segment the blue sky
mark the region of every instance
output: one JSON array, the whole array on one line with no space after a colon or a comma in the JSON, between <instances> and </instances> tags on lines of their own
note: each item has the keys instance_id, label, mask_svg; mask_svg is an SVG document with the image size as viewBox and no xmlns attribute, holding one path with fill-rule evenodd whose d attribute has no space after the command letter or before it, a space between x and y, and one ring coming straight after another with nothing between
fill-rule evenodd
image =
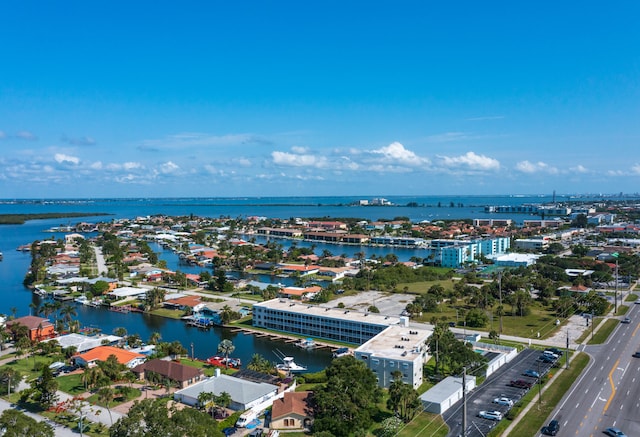
<instances>
[{"instance_id":1,"label":"blue sky","mask_svg":"<svg viewBox=\"0 0 640 437\"><path fill-rule=\"evenodd\" d=\"M188 2L139 1L131 2L47 2L27 1L0 3L0 198L51 197L390 195L586 193L640 192L640 5L636 2L557 2L303 1Z\"/></svg>"}]
</instances>

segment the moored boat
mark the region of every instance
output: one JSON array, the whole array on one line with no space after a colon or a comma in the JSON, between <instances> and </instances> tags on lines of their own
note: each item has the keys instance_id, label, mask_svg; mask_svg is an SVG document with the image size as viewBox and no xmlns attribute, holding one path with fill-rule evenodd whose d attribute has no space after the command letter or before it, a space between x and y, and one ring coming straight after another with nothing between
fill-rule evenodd
<instances>
[{"instance_id":1,"label":"moored boat","mask_svg":"<svg viewBox=\"0 0 640 437\"><path fill-rule=\"evenodd\" d=\"M296 363L295 364L294 357L286 357L286 356L282 358L283 363L276 365L277 370L286 372L291 373L298 373L307 371L307 367Z\"/></svg>"},{"instance_id":2,"label":"moored boat","mask_svg":"<svg viewBox=\"0 0 640 437\"><path fill-rule=\"evenodd\" d=\"M317 346L315 342L312 338L308 338L306 339L302 339L294 344L297 346L303 349L311 350L309 349L315 349Z\"/></svg>"},{"instance_id":3,"label":"moored boat","mask_svg":"<svg viewBox=\"0 0 640 437\"><path fill-rule=\"evenodd\" d=\"M218 356L209 357L206 361L209 364L218 367L225 367L232 368L236 369L241 367L241 361L239 358L235 358Z\"/></svg>"},{"instance_id":4,"label":"moored boat","mask_svg":"<svg viewBox=\"0 0 640 437\"><path fill-rule=\"evenodd\" d=\"M345 347L343 347L335 350L332 355L333 358L338 358L343 356L350 355L350 351L349 348Z\"/></svg>"}]
</instances>

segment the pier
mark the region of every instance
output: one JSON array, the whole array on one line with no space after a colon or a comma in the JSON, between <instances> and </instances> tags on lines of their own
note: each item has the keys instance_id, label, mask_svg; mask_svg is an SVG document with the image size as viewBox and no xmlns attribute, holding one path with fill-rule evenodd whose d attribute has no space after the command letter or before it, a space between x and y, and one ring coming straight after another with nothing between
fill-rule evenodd
<instances>
[{"instance_id":1,"label":"pier","mask_svg":"<svg viewBox=\"0 0 640 437\"><path fill-rule=\"evenodd\" d=\"M290 334L273 332L268 332L248 327L233 325L225 326L233 332L241 332L253 335L258 338L264 338L270 340L276 340L284 342L288 344L295 345L308 338L311 336L298 337ZM315 345L314 349L318 350L322 349L334 352L340 349L344 349L344 345L335 344L330 342L313 338ZM353 345L349 347L350 350L357 347Z\"/></svg>"}]
</instances>

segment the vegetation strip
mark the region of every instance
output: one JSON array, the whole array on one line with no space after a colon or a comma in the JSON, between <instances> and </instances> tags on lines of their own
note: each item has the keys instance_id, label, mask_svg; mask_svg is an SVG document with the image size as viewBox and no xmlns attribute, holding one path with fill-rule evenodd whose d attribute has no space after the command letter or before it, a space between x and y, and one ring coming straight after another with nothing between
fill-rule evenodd
<instances>
[{"instance_id":1,"label":"vegetation strip","mask_svg":"<svg viewBox=\"0 0 640 437\"><path fill-rule=\"evenodd\" d=\"M23 214L0 214L0 225L4 224L8 225L13 224L23 224L27 221L32 220L45 219L68 218L111 215L109 213L97 212L74 212L70 213L45 213Z\"/></svg>"}]
</instances>

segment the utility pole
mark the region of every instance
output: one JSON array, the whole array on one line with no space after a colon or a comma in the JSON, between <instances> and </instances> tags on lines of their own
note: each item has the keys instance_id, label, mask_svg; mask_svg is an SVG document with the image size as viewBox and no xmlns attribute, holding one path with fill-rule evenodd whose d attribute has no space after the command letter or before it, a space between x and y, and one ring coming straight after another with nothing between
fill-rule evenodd
<instances>
[{"instance_id":1,"label":"utility pole","mask_svg":"<svg viewBox=\"0 0 640 437\"><path fill-rule=\"evenodd\" d=\"M502 334L503 327L502 320L502 314L504 310L502 306L502 301L501 280L501 272L498 273L499 291L499 304L500 308L499 323L499 333Z\"/></svg>"},{"instance_id":2,"label":"utility pole","mask_svg":"<svg viewBox=\"0 0 640 437\"><path fill-rule=\"evenodd\" d=\"M466 381L466 367L463 367L462 379L463 399L462 397L463 402L462 407L462 437L466 437L467 433L466 432Z\"/></svg>"},{"instance_id":3,"label":"utility pole","mask_svg":"<svg viewBox=\"0 0 640 437\"><path fill-rule=\"evenodd\" d=\"M614 255L616 259L615 283L614 310L615 313L617 313L617 309L618 291L618 253L615 253Z\"/></svg>"},{"instance_id":4,"label":"utility pole","mask_svg":"<svg viewBox=\"0 0 640 437\"><path fill-rule=\"evenodd\" d=\"M568 371L569 367L569 329L567 326L566 350L565 352L566 362L566 368Z\"/></svg>"},{"instance_id":5,"label":"utility pole","mask_svg":"<svg viewBox=\"0 0 640 437\"><path fill-rule=\"evenodd\" d=\"M541 402L541 382L540 365L540 361L538 360L537 359L538 377L538 390L539 394L538 401L538 408L540 408Z\"/></svg>"}]
</instances>

